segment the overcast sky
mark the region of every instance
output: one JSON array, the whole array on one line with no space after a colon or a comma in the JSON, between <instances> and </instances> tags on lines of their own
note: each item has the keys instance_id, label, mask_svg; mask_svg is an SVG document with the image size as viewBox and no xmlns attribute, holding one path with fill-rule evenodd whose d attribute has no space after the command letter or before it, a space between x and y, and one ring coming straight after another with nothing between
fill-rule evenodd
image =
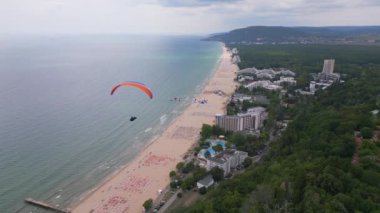
<instances>
[{"instance_id":1,"label":"overcast sky","mask_svg":"<svg viewBox=\"0 0 380 213\"><path fill-rule=\"evenodd\" d=\"M252 25L315 26L348 25L380 25L380 0L0 0L0 33L100 33L169 34L204 34L227 31L233 29Z\"/></svg>"}]
</instances>

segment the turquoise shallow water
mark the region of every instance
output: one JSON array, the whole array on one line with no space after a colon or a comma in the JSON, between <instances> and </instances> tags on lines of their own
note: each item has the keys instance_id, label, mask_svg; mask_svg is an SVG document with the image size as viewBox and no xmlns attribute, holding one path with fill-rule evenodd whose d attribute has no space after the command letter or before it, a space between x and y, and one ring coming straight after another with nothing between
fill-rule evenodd
<instances>
[{"instance_id":1,"label":"turquoise shallow water","mask_svg":"<svg viewBox=\"0 0 380 213\"><path fill-rule=\"evenodd\" d=\"M201 37L149 36L98 35L94 36L32 36L0 37L0 212L41 212L34 208L23 205L23 198L29 197L66 207L79 196L93 187L108 175L130 160L150 141L156 136L184 109L191 99L201 88L214 69L222 50L220 44L200 41ZM123 88L117 91L114 96L110 96L110 90L116 83L131 80L143 82L153 90L155 98L151 100L141 91L131 88ZM174 103L168 100L174 97L182 97L185 101ZM131 115L135 115L139 118L133 122L128 121Z\"/></svg>"}]
</instances>

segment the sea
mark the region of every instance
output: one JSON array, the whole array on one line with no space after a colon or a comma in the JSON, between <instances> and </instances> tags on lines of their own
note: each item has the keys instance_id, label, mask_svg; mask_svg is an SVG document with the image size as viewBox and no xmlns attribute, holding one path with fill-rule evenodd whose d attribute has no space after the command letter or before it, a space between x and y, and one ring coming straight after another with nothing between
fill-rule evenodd
<instances>
[{"instance_id":1,"label":"sea","mask_svg":"<svg viewBox=\"0 0 380 213\"><path fill-rule=\"evenodd\" d=\"M105 35L0 35L0 212L45 212L40 209L24 203L24 199L28 197L62 208L67 208L80 197L131 160L148 144L153 142L167 127L191 102L195 94L199 93L218 65L222 51L221 43L201 41L202 37L196 36ZM126 81L137 81L143 83L152 90L154 98L150 99L145 93L134 87L121 87L111 97L110 93L113 86ZM180 102L169 101L175 97L182 98ZM129 121L131 116L138 117L134 122Z\"/></svg>"}]
</instances>

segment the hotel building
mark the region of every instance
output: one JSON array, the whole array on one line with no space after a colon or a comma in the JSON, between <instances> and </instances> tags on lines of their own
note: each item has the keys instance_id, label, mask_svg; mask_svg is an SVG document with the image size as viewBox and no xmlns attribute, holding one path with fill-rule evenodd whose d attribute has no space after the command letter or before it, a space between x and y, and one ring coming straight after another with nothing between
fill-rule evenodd
<instances>
[{"instance_id":1,"label":"hotel building","mask_svg":"<svg viewBox=\"0 0 380 213\"><path fill-rule=\"evenodd\" d=\"M228 131L234 131L232 132L247 130L254 128L255 122L255 117L250 115L239 115L235 116L221 115L216 115L216 125Z\"/></svg>"},{"instance_id":2,"label":"hotel building","mask_svg":"<svg viewBox=\"0 0 380 213\"><path fill-rule=\"evenodd\" d=\"M248 157L248 153L243 151L233 150L225 150L225 151L215 156L208 159L207 160L206 168L208 171L215 167L218 167L224 170L224 175L225 176L231 172L231 169L233 169L244 162L244 160Z\"/></svg>"},{"instance_id":3,"label":"hotel building","mask_svg":"<svg viewBox=\"0 0 380 213\"><path fill-rule=\"evenodd\" d=\"M266 119L267 115L265 108L261 107L255 107L247 110L247 113L235 115L233 116L216 114L216 125L224 129L224 130L236 132L241 131L261 128L263 124L263 121Z\"/></svg>"}]
</instances>

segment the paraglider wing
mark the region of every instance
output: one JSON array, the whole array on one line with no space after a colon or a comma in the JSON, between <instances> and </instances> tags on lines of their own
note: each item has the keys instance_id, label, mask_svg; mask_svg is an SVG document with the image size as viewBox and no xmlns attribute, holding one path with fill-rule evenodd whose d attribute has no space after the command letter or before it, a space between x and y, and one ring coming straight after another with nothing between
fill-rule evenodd
<instances>
[{"instance_id":1,"label":"paraglider wing","mask_svg":"<svg viewBox=\"0 0 380 213\"><path fill-rule=\"evenodd\" d=\"M113 95L113 94L119 87L124 86L132 86L138 88L146 93L151 99L153 98L153 94L151 90L142 83L130 81L126 82L124 82L114 87L113 88L111 92L111 95Z\"/></svg>"}]
</instances>

